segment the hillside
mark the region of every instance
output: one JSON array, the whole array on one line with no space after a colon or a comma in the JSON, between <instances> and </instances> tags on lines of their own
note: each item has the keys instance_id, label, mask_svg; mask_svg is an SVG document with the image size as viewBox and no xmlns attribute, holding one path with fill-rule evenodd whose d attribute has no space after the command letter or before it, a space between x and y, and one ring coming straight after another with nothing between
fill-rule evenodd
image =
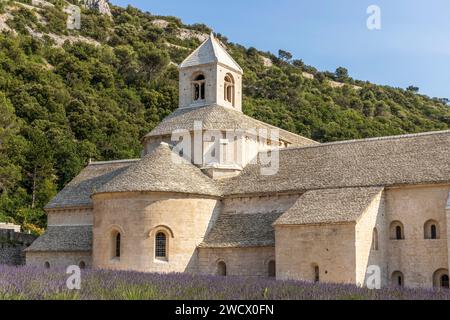
<instances>
[{"instance_id":1,"label":"hillside","mask_svg":"<svg viewBox=\"0 0 450 320\"><path fill-rule=\"evenodd\" d=\"M176 108L178 103L178 73L176 65L204 40L211 30L205 25L184 25L178 18L155 16L132 8L108 7L106 2L89 0L82 8L81 30L67 30L67 0L24 0L20 1L0 1L0 221L10 221L22 224L26 230L39 233L45 225L44 205L91 160L106 160L138 157L141 150L140 139ZM288 52L281 51L279 56L234 44L219 33L219 38L244 70L244 112L253 117L321 142L448 129L450 122L450 111L445 99L430 98L415 92L384 86L380 86L349 78L345 69L341 68L334 72L320 72L298 60L294 60Z\"/></svg>"}]
</instances>

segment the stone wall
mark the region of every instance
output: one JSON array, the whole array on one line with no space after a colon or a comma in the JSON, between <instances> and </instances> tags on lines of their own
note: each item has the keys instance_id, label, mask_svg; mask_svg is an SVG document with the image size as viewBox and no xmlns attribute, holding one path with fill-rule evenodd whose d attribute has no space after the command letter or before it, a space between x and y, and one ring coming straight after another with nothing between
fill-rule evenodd
<instances>
[{"instance_id":1,"label":"stone wall","mask_svg":"<svg viewBox=\"0 0 450 320\"><path fill-rule=\"evenodd\" d=\"M393 221L400 221L404 227L404 240L386 239L388 250L388 268L387 272L390 280L392 274L396 271L402 272L404 276L404 285L410 287L425 287L429 288L433 286L433 273L440 269L448 269L447 221L446 212L446 207L450 186L422 186L424 187L394 188L386 191L386 207L387 229ZM432 219L438 223L439 239L432 240L424 238L424 226L427 221Z\"/></svg>"},{"instance_id":2,"label":"stone wall","mask_svg":"<svg viewBox=\"0 0 450 320\"><path fill-rule=\"evenodd\" d=\"M48 223L47 221L48 226L56 226L79 225L93 225L93 212L92 208L78 208L74 209L48 210Z\"/></svg>"},{"instance_id":3,"label":"stone wall","mask_svg":"<svg viewBox=\"0 0 450 320\"><path fill-rule=\"evenodd\" d=\"M199 248L199 271L201 274L214 275L218 274L218 262L224 262L226 266L227 275L234 276L252 276L267 277L269 274L269 261L275 261L275 247L258 247L256 248Z\"/></svg>"},{"instance_id":4,"label":"stone wall","mask_svg":"<svg viewBox=\"0 0 450 320\"><path fill-rule=\"evenodd\" d=\"M104 194L94 195L94 225L93 264L95 268L130 270L149 272L183 272L196 273L198 269L198 246L212 226L220 209L221 203L217 199L167 193L124 193L122 194ZM160 231L167 235L168 245L168 257L164 260L155 258L155 236ZM121 235L121 249L120 259L116 258L114 252L115 243L114 238L118 231Z\"/></svg>"},{"instance_id":5,"label":"stone wall","mask_svg":"<svg viewBox=\"0 0 450 320\"><path fill-rule=\"evenodd\" d=\"M88 268L92 267L92 256L91 252L27 252L26 258L26 262L27 266L32 266L44 268L48 267L51 268L65 268L71 265L76 265L80 266L84 265L87 269Z\"/></svg>"},{"instance_id":6,"label":"stone wall","mask_svg":"<svg viewBox=\"0 0 450 320\"><path fill-rule=\"evenodd\" d=\"M277 280L296 280L315 281L315 267L318 267L319 273L320 282L348 283L356 283L356 276L355 227L355 223L349 223L345 224L325 225L291 226L275 226L276 248Z\"/></svg>"},{"instance_id":7,"label":"stone wall","mask_svg":"<svg viewBox=\"0 0 450 320\"><path fill-rule=\"evenodd\" d=\"M18 229L0 229L0 264L13 265L25 265L25 255L24 251L36 238L36 236L24 233L16 232L14 231Z\"/></svg>"}]
</instances>

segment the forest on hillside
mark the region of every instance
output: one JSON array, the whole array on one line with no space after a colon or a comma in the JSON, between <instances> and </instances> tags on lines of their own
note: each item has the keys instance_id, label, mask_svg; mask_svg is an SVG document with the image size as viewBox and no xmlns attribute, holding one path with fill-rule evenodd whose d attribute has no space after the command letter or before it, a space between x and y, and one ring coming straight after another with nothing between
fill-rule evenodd
<instances>
[{"instance_id":1,"label":"forest on hillside","mask_svg":"<svg viewBox=\"0 0 450 320\"><path fill-rule=\"evenodd\" d=\"M67 0L47 0L53 5L42 8L32 8L30 0L0 2L0 17L8 17L0 37L0 221L15 222L34 233L41 233L46 224L45 204L66 184L85 167L89 160L112 160L138 157L141 151L140 138L150 131L165 117L178 107L178 71L176 65L201 43L201 36L212 32L206 25L184 25L177 17L162 17L143 12L133 7L124 8L111 6L112 18L94 10L82 9L81 30L66 29L67 14L64 10ZM244 111L247 115L321 142L449 129L450 113L447 99L432 98L419 94L417 88L402 89L376 85L350 78L345 68L339 68L334 72L321 72L282 50L276 55L230 42L224 35L216 35L244 70ZM342 86L333 86L330 80L346 84Z\"/></svg>"}]
</instances>

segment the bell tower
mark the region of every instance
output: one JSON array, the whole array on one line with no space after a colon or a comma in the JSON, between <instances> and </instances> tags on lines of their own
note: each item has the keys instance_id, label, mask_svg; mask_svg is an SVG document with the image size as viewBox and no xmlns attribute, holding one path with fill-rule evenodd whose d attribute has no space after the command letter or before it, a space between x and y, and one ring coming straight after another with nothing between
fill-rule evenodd
<instances>
[{"instance_id":1,"label":"bell tower","mask_svg":"<svg viewBox=\"0 0 450 320\"><path fill-rule=\"evenodd\" d=\"M226 51L219 41L211 34L209 38L204 42L179 65L179 108L193 108L213 105L217 105L230 108L242 112L242 80L243 70L231 56Z\"/></svg>"}]
</instances>

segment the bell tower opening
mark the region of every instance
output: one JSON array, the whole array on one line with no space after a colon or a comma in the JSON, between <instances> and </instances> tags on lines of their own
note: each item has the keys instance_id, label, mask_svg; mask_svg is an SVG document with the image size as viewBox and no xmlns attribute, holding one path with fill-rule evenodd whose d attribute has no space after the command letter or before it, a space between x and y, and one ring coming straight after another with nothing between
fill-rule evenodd
<instances>
[{"instance_id":1,"label":"bell tower opening","mask_svg":"<svg viewBox=\"0 0 450 320\"><path fill-rule=\"evenodd\" d=\"M193 100L194 104L196 102L200 102L205 100L206 92L205 94L206 84L206 79L204 75L202 74L198 74L194 79L192 83Z\"/></svg>"},{"instance_id":2,"label":"bell tower opening","mask_svg":"<svg viewBox=\"0 0 450 320\"><path fill-rule=\"evenodd\" d=\"M235 91L234 80L233 76L229 73L225 76L224 83L224 98L225 102L230 103L234 108L235 104Z\"/></svg>"}]
</instances>

